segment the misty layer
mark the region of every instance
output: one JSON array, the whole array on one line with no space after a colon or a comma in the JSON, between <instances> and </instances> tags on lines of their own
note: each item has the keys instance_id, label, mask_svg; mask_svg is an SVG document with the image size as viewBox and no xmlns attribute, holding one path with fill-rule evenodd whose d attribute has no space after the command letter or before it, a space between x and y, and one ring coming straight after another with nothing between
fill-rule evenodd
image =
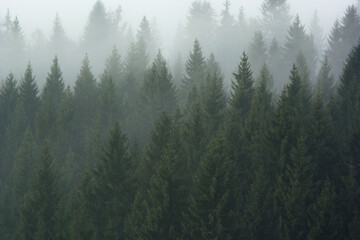
<instances>
[{"instance_id":1,"label":"misty layer","mask_svg":"<svg viewBox=\"0 0 360 240\"><path fill-rule=\"evenodd\" d=\"M3 79L0 89L0 239L10 240L79 239L277 239L360 239L360 85L360 17L356 6L349 6L341 18L334 23L330 36L325 37L316 13L307 29L298 15L291 16L287 0L264 0L259 19L247 19L245 9L240 9L238 16L232 16L230 2L225 0L219 23L208 1L194 1L190 7L185 25L179 27L169 59L163 55L156 25L143 16L135 35L122 17L121 7L109 13L101 1L95 2L81 40L78 44L67 37L59 16L55 18L52 35L48 41L39 30L32 36L35 40L31 46L26 43L19 20L7 12L0 29L0 75Z\"/></svg>"}]
</instances>

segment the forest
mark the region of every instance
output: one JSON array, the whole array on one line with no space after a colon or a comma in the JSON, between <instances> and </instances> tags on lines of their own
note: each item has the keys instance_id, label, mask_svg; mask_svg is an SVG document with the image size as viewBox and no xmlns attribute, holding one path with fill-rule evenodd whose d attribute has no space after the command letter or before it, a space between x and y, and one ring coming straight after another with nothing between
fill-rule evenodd
<instances>
[{"instance_id":1,"label":"forest","mask_svg":"<svg viewBox=\"0 0 360 240\"><path fill-rule=\"evenodd\" d=\"M0 20L0 240L75 240L156 239L261 240L265 239L302 240L360 239L360 16L358 7L351 4L334 24L328 37L324 32L316 12L307 27L298 15L292 15L287 0L264 0L260 7L261 16L257 19L247 17L245 8L240 9L237 17L231 14L231 2L225 0L218 22L210 2L195 0L190 4L186 21L177 31L171 54L164 55L155 23L144 16L134 33L122 16L122 8L108 11L102 0L97 0L91 9L81 42L75 42L68 37L58 14L53 22L52 35L48 40L40 30L35 31L33 45L27 42L18 17L11 16L11 8Z\"/></svg>"}]
</instances>

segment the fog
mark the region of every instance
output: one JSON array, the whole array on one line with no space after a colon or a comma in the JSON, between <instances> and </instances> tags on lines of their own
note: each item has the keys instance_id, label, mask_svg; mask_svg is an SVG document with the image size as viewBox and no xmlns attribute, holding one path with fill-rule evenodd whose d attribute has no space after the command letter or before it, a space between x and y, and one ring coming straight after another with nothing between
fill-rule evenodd
<instances>
[{"instance_id":1,"label":"fog","mask_svg":"<svg viewBox=\"0 0 360 240\"><path fill-rule=\"evenodd\" d=\"M77 239L105 240L242 239L254 240L301 239L360 239L360 0L8 0L0 0L0 240Z\"/></svg>"},{"instance_id":2,"label":"fog","mask_svg":"<svg viewBox=\"0 0 360 240\"><path fill-rule=\"evenodd\" d=\"M167 60L170 68L175 67L176 61L185 63L195 38L199 39L205 58L209 57L210 53L214 53L216 60L220 62L225 78L225 87L229 87L232 74L236 69L237 63L243 51L250 51L250 44L256 31L261 31L265 36L266 47L270 49L274 37L282 47L292 20L298 14L307 34L312 34L310 27L311 20L316 11L318 18L318 24L321 29L321 36L316 36L322 40L314 39L316 46L319 50L317 60L321 60L323 53L327 46L328 35L336 19L341 20L347 7L351 4L355 4L354 0L291 0L287 2L290 7L281 27L267 31L261 23L262 19L261 5L263 0L245 1L230 1L229 14L238 25L241 9L246 26L235 34L228 32L229 37L218 31L221 21L225 1L212 0L208 2L213 10L211 19L193 20L189 22L189 10L193 1L189 0L178 1L172 0L162 0L144 1L140 0L124 1L106 0L102 1L109 21L114 21L116 28L112 33L102 37L102 42L93 46L84 38L85 30L89 20L89 15L96 1L81 0L75 1L65 0L61 1L51 0L46 1L6 0L1 0L0 20L3 24L8 10L11 20L18 19L21 32L24 38L25 50L21 58L13 59L15 55L7 57L7 49L3 55L4 63L10 58L10 62L3 65L0 71L0 78L4 79L9 72L13 72L18 79L21 75L27 62L30 61L33 66L40 85L44 83L51 59L57 53L62 67L66 84L73 85L83 57L87 52L96 77L102 73L106 59L109 55L113 46L117 47L123 60L126 58L131 43L136 41L140 23L145 15L152 33L153 43L148 43L149 64L160 48ZM66 35L66 45L53 44L50 48L45 47L52 39L55 16L59 16L59 23ZM275 77L278 83L277 90L281 89L286 80L287 70ZM253 65L261 65L264 59L253 59ZM256 77L260 68L254 66L253 70ZM320 61L316 61L314 71L318 70ZM97 34L102 35L99 30Z\"/></svg>"},{"instance_id":3,"label":"fog","mask_svg":"<svg viewBox=\"0 0 360 240\"><path fill-rule=\"evenodd\" d=\"M8 8L12 15L18 17L25 33L27 40L31 41L31 33L36 29L41 29L48 37L51 33L53 22L57 12L69 37L77 41L82 37L83 29L87 22L88 16L96 0L64 0L60 1L54 0L36 0L32 1L24 0L1 0L0 16L3 19ZM171 40L174 36L176 27L180 23L184 21L192 0L124 0L120 1L112 0L104 0L103 2L107 9L115 9L121 5L123 19L131 23L132 27L136 29L143 16L147 16L150 20L155 18L161 31L162 41L168 48ZM322 24L325 30L329 30L333 24L336 18L340 18L348 5L356 3L356 0L289 0L292 15L299 14L304 23L307 24L312 16L315 10L317 10ZM231 11L233 15L237 15L240 7L244 7L247 17L258 18L260 11L260 6L263 0L231 0ZM209 0L218 17L223 5L224 1L218 0Z\"/></svg>"}]
</instances>

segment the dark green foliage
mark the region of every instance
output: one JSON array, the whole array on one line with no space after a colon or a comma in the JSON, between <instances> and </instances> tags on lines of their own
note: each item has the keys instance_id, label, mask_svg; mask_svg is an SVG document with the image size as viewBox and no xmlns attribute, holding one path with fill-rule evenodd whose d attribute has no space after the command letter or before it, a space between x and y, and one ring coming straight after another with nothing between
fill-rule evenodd
<instances>
[{"instance_id":1,"label":"dark green foliage","mask_svg":"<svg viewBox=\"0 0 360 240\"><path fill-rule=\"evenodd\" d=\"M24 74L22 82L20 84L19 89L20 101L23 105L26 116L26 121L32 126L33 126L36 114L40 105L40 100L38 95L39 91L37 85L35 81L35 76L33 76L33 71L31 66L30 63L29 63Z\"/></svg>"},{"instance_id":2,"label":"dark green foliage","mask_svg":"<svg viewBox=\"0 0 360 240\"><path fill-rule=\"evenodd\" d=\"M57 56L54 57L53 63L48 74L44 88L41 95L41 105L36 117L37 137L42 140L49 139L54 140L57 130L57 125L56 118L57 120L58 109L62 101L64 93L64 84L62 76L62 72L59 65Z\"/></svg>"},{"instance_id":3,"label":"dark green foliage","mask_svg":"<svg viewBox=\"0 0 360 240\"><path fill-rule=\"evenodd\" d=\"M236 197L235 186L232 161L227 157L226 150L226 140L220 135L211 145L209 151L201 161L200 167L194 183L194 190L189 198L190 204L187 223L186 230L193 239L231 239L235 231L236 225L236 209L234 205L236 201Z\"/></svg>"},{"instance_id":4,"label":"dark green foliage","mask_svg":"<svg viewBox=\"0 0 360 240\"><path fill-rule=\"evenodd\" d=\"M195 40L193 47L193 51L190 54L185 66L186 74L182 84L182 96L181 94L183 101L187 98L190 92L194 87L199 88L202 83L204 82L205 78L205 59L203 56L202 50L200 44L198 40Z\"/></svg>"},{"instance_id":5,"label":"dark green foliage","mask_svg":"<svg viewBox=\"0 0 360 240\"><path fill-rule=\"evenodd\" d=\"M42 152L36 172L32 180L31 186L23 205L21 212L20 231L19 239L59 239L61 230L59 226L59 198L60 196L57 187L57 182L56 173L53 167L53 161L48 148L46 147Z\"/></svg>"},{"instance_id":6,"label":"dark green foliage","mask_svg":"<svg viewBox=\"0 0 360 240\"><path fill-rule=\"evenodd\" d=\"M220 127L223 121L225 114L226 105L227 99L225 92L223 88L223 77L218 72L214 72L214 74L207 76L205 84L205 91L203 99L204 112L206 116L208 126L210 133L214 135Z\"/></svg>"},{"instance_id":7,"label":"dark green foliage","mask_svg":"<svg viewBox=\"0 0 360 240\"><path fill-rule=\"evenodd\" d=\"M176 109L177 102L176 95L176 90L172 80L172 77L168 70L165 59L163 57L160 52L159 52L151 67L148 71L144 81L143 90L144 95L145 99L146 110L148 111L148 117L147 121L149 122L151 127L153 121L154 123L155 119L157 119L161 112L165 111L169 113L173 113Z\"/></svg>"},{"instance_id":8,"label":"dark green foliage","mask_svg":"<svg viewBox=\"0 0 360 240\"><path fill-rule=\"evenodd\" d=\"M335 89L334 82L334 77L332 73L332 67L329 62L328 56L326 54L319 72L315 89L316 93L320 95L322 99L324 104L329 104L330 100L334 93L334 87Z\"/></svg>"},{"instance_id":9,"label":"dark green foliage","mask_svg":"<svg viewBox=\"0 0 360 240\"><path fill-rule=\"evenodd\" d=\"M159 50L156 24L143 17L135 38L130 27L122 18L121 9L108 11L100 0L95 3L79 46L68 39L57 15L50 41L38 30L33 35L34 44L28 49L18 19L7 14L0 29L0 73L13 71L0 86L0 238L5 240L24 239L74 239L78 240L135 239L312 239L359 239L360 233L360 44L354 47L347 59L339 82L335 78L340 74L346 55L359 36L360 18L355 7L350 6L341 21L336 23L330 36L329 45L320 67L316 64L323 48L321 28L315 15L308 34L297 16L291 25L288 0L263 0L259 21L247 19L243 7L235 19L229 0L225 1L218 28L209 1L194 1L190 9L185 28L179 27L176 46L165 56L179 56L176 62L168 61ZM54 50L64 59L64 72L70 86L66 87L57 57L53 61L40 95L35 78L45 80L41 74L44 62ZM14 76L20 76L21 71L15 66L24 66L24 55L32 59L35 54L34 71L29 63L18 87ZM230 73L241 49L248 49L249 56L244 52L230 83ZM73 61L86 52L80 70ZM194 40L193 48L185 64L180 58L189 50ZM125 61L121 57L130 45ZM40 155L37 146L46 146ZM171 75L168 64L174 63ZM78 76L70 76L77 70Z\"/></svg>"}]
</instances>

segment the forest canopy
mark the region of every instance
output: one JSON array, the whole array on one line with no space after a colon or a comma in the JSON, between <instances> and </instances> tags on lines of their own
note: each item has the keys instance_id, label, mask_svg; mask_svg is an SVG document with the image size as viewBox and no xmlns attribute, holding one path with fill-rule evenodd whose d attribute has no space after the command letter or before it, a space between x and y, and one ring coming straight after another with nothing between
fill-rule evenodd
<instances>
[{"instance_id":1,"label":"forest canopy","mask_svg":"<svg viewBox=\"0 0 360 240\"><path fill-rule=\"evenodd\" d=\"M360 239L360 14L357 6L351 5L333 25L330 35L325 35L316 13L307 27L298 15L292 16L287 0L263 0L258 19L249 19L243 7L237 16L232 15L230 0L225 1L218 22L210 2L194 0L190 6L185 24L179 27L174 44L174 56L164 56L156 24L144 16L134 32L124 23L121 7L109 12L102 1L97 0L92 8L80 42L75 42L69 38L58 14L54 18L52 35L48 40L39 32L32 47L27 43L18 17L12 16L10 9L0 20L0 76L4 75L0 87L0 238L5 240L86 239L220 239Z\"/></svg>"}]
</instances>

